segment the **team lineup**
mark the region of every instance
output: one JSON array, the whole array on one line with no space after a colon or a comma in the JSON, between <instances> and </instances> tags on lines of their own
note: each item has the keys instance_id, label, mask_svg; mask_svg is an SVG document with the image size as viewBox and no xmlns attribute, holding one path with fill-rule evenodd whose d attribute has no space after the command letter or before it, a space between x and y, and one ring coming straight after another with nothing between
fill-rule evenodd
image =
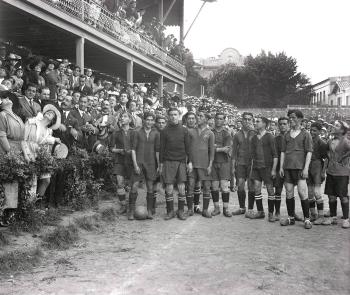
<instances>
[{"instance_id":1,"label":"team lineup","mask_svg":"<svg viewBox=\"0 0 350 295\"><path fill-rule=\"evenodd\" d=\"M206 108L199 108L197 112L188 112L182 122L179 110L171 106L166 117L156 116L152 113L144 113L144 126L138 131L129 129L130 117L127 112L121 114L120 121L121 128L112 135L110 149L114 156L112 177L121 206L119 213L127 213L129 220L134 219L137 190L141 181L145 182L147 190L147 218L152 219L156 209L157 192L162 185L165 189L166 209L165 221L176 217L182 221L197 213L208 219L222 213L219 204L220 192L223 205L222 212L225 217L241 215L251 219L265 219L262 190L266 188L268 197L268 222L279 221L282 226L293 225L297 221L303 221L306 229L312 228L312 224L319 225L337 224L337 198L340 199L343 215L342 228L349 228L348 166L346 162L350 148L350 142L346 136L349 126L344 121L336 121L333 127L333 132L328 142L323 141L320 136L322 125L318 122L313 122L309 131L302 127L303 113L298 110L289 110L287 117L278 118L278 133L275 137L268 129L270 121L261 115L254 118L252 113L242 113L242 128L232 136L225 126L226 116L223 112L216 112L213 126L209 127L208 121L212 119ZM239 208L232 212L229 208L230 188L233 192L237 186ZM284 186L288 217L280 218L281 197ZM295 212L295 187L299 196L304 217L297 216ZM324 194L328 196L329 206L329 214L324 213L324 203L321 185L326 178ZM130 178L129 207L126 203L125 178ZM178 192L178 209L174 209L174 187ZM214 211L208 211L211 198L214 205ZM201 192L203 196L201 207L200 202Z\"/></svg>"}]
</instances>

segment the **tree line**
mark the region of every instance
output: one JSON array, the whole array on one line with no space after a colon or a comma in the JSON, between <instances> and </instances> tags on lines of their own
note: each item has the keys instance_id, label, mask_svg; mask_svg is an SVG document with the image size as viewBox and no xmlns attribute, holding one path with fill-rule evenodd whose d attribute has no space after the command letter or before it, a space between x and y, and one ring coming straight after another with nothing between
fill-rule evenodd
<instances>
[{"instance_id":1,"label":"tree line","mask_svg":"<svg viewBox=\"0 0 350 295\"><path fill-rule=\"evenodd\" d=\"M207 82L193 71L193 59L191 55L185 62L188 75L188 80L186 88L191 90L199 88L199 85L207 85L207 89L208 95L216 97L232 103L239 107L285 107L289 104L298 104L307 105L310 103L312 88L309 78L304 74L298 71L297 62L295 58L288 56L283 52L275 54L263 51L260 54L254 57L250 55L246 57L243 66L237 66L234 64L227 64L220 67Z\"/></svg>"}]
</instances>

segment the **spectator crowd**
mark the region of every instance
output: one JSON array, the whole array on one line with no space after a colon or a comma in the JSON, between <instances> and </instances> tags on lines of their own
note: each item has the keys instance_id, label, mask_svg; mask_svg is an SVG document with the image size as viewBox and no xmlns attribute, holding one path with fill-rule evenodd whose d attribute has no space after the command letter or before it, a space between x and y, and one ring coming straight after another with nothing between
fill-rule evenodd
<instances>
[{"instance_id":1,"label":"spectator crowd","mask_svg":"<svg viewBox=\"0 0 350 295\"><path fill-rule=\"evenodd\" d=\"M169 54L182 60L184 54L188 51L173 34L166 34L166 26L160 22L158 18L154 17L147 21L144 18L147 11L138 7L137 0L85 0L81 2L73 1L49 0L44 0L74 15L77 15L82 12L83 21L99 30L107 32L119 37L125 42L132 42L141 43L141 39L137 35L142 35L152 42L165 50ZM128 35L122 27L131 29Z\"/></svg>"},{"instance_id":2,"label":"spectator crowd","mask_svg":"<svg viewBox=\"0 0 350 295\"><path fill-rule=\"evenodd\" d=\"M48 186L65 187L65 172L46 168L53 166L54 159L67 159L78 151L92 157L96 155L108 158L108 168L99 163L95 166L95 177L109 178L113 186L113 191L120 201L120 214L128 213L129 220L134 218L138 188L141 181L145 183L147 192L147 218L151 219L155 212L157 193L164 184L167 211L166 219L177 217L182 220L198 212L207 219L220 214L219 197L221 192L224 216L243 215L252 219L261 219L265 217L261 196L262 182L266 185L268 196L268 220L272 222L280 220L281 225L293 225L298 218L295 214L294 186L298 186L304 217L300 219L308 230L312 227L311 223L327 225L336 223L336 208L337 196L341 199L344 220L343 228L349 227L348 210L348 197L350 138L348 121L337 120L328 123L321 118L305 118L301 110L288 110L288 117L268 118L263 114L241 113L237 108L218 99L190 97L182 98L166 93L164 97L159 97L155 84L128 84L120 78L106 79L90 68L82 69L66 60L56 60L33 56L23 61L19 54L6 51L6 45L0 48L0 161L7 159L14 153L26 163L40 162L40 168L30 180L29 187L32 197L29 201L40 210L58 204L47 197ZM1 225L6 226L14 217L22 195L11 190L11 183L15 182L15 173L5 173L5 162L1 162L0 179L3 187L0 196ZM330 219L326 219L323 210L323 200L320 186L326 176L326 193L329 197ZM279 209L284 182L287 196L288 217L281 220ZM229 211L230 188L238 194L239 208L233 212ZM174 211L174 186L178 191L178 210ZM248 181L248 210L245 204L245 185ZM214 204L214 211L209 213L208 208L211 198ZM203 208L199 209L199 199L202 191L203 197ZM279 185L273 183L279 174ZM258 212L253 211L255 202ZM185 214L185 202L188 208Z\"/></svg>"}]
</instances>

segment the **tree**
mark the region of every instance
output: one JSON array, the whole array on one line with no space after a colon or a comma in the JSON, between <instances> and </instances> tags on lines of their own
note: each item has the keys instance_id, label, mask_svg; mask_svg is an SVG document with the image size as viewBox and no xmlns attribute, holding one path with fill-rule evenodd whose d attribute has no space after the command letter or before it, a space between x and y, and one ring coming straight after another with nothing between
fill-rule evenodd
<instances>
[{"instance_id":1,"label":"tree","mask_svg":"<svg viewBox=\"0 0 350 295\"><path fill-rule=\"evenodd\" d=\"M183 62L184 62L187 74L187 77L185 85L185 93L191 96L195 96L199 97L201 93L200 92L200 86L202 85L206 86L208 84L207 83L206 79L202 78L194 68L195 62L193 58L193 54L189 51L187 48L183 54Z\"/></svg>"},{"instance_id":2,"label":"tree","mask_svg":"<svg viewBox=\"0 0 350 295\"><path fill-rule=\"evenodd\" d=\"M297 63L295 59L287 56L284 52L276 54L262 52L255 57L251 56L246 57L243 67L239 67L233 64L228 64L221 67L215 72L209 83L209 88L212 95L230 101L240 107L284 107L288 104L309 104L311 88L309 79L303 74L297 71Z\"/></svg>"}]
</instances>

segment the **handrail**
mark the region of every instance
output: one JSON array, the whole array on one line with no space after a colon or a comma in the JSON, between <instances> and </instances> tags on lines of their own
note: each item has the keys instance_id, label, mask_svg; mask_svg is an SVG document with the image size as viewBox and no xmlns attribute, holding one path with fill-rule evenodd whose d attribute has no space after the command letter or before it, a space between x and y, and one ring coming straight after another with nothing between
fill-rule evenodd
<instances>
[{"instance_id":1,"label":"handrail","mask_svg":"<svg viewBox=\"0 0 350 295\"><path fill-rule=\"evenodd\" d=\"M116 40L132 49L137 51L150 58L174 70L183 75L186 75L186 71L184 66L179 60L172 56L169 56L168 52L146 36L135 29L128 25L126 21L97 4L92 0L40 0L51 6L86 24L88 24L94 29L100 32L107 34Z\"/></svg>"}]
</instances>

